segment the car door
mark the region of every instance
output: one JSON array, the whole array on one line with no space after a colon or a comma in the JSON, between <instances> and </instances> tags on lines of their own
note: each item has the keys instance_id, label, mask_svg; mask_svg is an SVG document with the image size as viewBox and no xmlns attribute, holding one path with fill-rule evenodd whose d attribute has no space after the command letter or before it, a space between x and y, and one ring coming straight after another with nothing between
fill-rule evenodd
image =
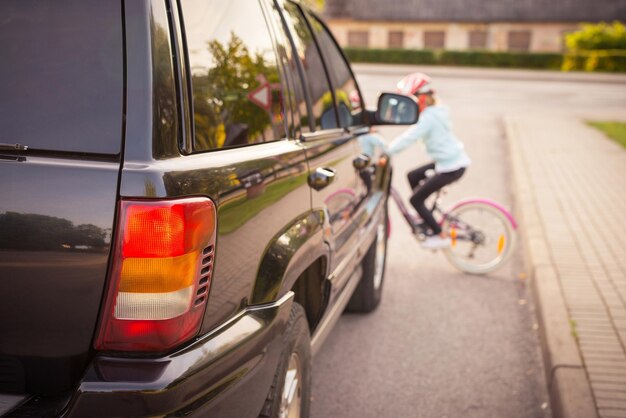
<instances>
[{"instance_id":1,"label":"car door","mask_svg":"<svg viewBox=\"0 0 626 418\"><path fill-rule=\"evenodd\" d=\"M333 88L340 124L347 134L356 139L353 143L356 148L352 164L357 176L356 201L353 215L354 223L353 227L357 232L357 236L364 232L364 228L369 224L373 214L386 202L386 184L385 171L381 171L371 160L373 156L379 154L382 150L364 150L361 142L370 131L370 127L366 122L363 102L361 93L353 73L345 57L328 28L318 17L312 14L306 14L318 44L327 69L331 84Z\"/></svg>"},{"instance_id":2,"label":"car door","mask_svg":"<svg viewBox=\"0 0 626 418\"><path fill-rule=\"evenodd\" d=\"M344 109L338 112L337 103L341 102L345 107L344 96L339 98L334 90L316 38L313 34L310 22L301 8L293 3L285 1L284 8L285 24L292 36L293 45L299 58L299 66L301 78L304 85L302 91L309 106L298 106L300 113L307 112L301 119L304 127L301 137L309 166L309 181L313 210L323 211L328 224L326 238L331 248L332 254L330 262L331 279L333 283L333 297L342 289L355 267L356 238L354 218L355 210L359 202L357 190L357 172L352 164L358 150L355 137L346 127Z\"/></svg>"}]
</instances>

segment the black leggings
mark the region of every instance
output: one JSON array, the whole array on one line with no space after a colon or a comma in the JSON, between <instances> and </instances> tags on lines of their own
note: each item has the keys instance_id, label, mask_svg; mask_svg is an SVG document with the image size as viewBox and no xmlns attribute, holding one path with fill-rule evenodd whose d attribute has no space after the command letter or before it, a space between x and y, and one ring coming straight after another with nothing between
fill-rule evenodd
<instances>
[{"instance_id":1,"label":"black leggings","mask_svg":"<svg viewBox=\"0 0 626 418\"><path fill-rule=\"evenodd\" d=\"M429 178L420 186L419 182L426 179L426 171L435 169L435 163L431 163L420 167L408 173L408 180L414 193L410 200L410 202L417 211L425 223L430 227L434 234L440 234L442 230L430 211L424 204L426 199L432 194L447 185L461 178L465 171L465 168L461 168L455 171L443 173L437 173L433 176Z\"/></svg>"}]
</instances>

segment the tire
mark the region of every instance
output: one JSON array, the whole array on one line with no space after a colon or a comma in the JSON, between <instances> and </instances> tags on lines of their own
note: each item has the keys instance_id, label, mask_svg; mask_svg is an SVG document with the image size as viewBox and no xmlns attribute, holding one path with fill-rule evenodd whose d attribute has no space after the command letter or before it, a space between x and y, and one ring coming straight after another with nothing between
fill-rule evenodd
<instances>
[{"instance_id":1,"label":"tire","mask_svg":"<svg viewBox=\"0 0 626 418\"><path fill-rule=\"evenodd\" d=\"M385 201L384 212L377 226L376 238L368 250L362 261L362 277L349 302L346 309L348 312L361 313L369 313L375 310L381 302L383 288L387 250L387 245L389 226L387 214L387 204Z\"/></svg>"},{"instance_id":2,"label":"tire","mask_svg":"<svg viewBox=\"0 0 626 418\"><path fill-rule=\"evenodd\" d=\"M445 255L450 263L460 270L470 274L485 274L493 271L500 267L510 258L516 243L516 235L515 228L508 216L500 208L486 202L478 202L474 201L461 204L446 214L442 227L447 236L452 237L453 243L452 247L444 250ZM467 223L481 233L478 243L459 239L455 240L454 236L462 234L454 231L457 221L454 220L460 220L459 224ZM476 256L475 252L480 252L480 258ZM459 232L464 228L458 227Z\"/></svg>"},{"instance_id":3,"label":"tire","mask_svg":"<svg viewBox=\"0 0 626 418\"><path fill-rule=\"evenodd\" d=\"M302 306L294 302L291 309L290 315L285 332L283 336L281 358L269 392L259 417L266 418L308 418L310 407L311 381L311 365L310 334L305 312Z\"/></svg>"}]
</instances>

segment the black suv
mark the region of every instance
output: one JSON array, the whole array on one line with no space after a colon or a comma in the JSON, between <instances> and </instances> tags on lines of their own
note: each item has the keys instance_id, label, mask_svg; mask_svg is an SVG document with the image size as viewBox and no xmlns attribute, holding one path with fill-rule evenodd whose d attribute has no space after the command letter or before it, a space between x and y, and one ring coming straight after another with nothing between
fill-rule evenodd
<instances>
[{"instance_id":1,"label":"black suv","mask_svg":"<svg viewBox=\"0 0 626 418\"><path fill-rule=\"evenodd\" d=\"M381 94L377 110L367 111L351 69L325 25L315 15L288 1L124 0L119 2L96 0L11 0L0 3L0 280L0 415L41 417L160 416L270 417L308 415L311 357L344 309L371 312L380 302L387 240L386 204L390 174L388 165L360 152L359 141L377 123L409 124L417 119L416 103L404 96Z\"/></svg>"}]
</instances>

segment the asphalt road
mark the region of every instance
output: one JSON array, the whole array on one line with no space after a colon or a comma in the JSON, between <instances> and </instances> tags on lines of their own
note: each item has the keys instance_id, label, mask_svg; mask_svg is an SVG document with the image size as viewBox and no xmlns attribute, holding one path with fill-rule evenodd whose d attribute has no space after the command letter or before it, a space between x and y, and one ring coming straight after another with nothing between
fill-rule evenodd
<instances>
[{"instance_id":1,"label":"asphalt road","mask_svg":"<svg viewBox=\"0 0 626 418\"><path fill-rule=\"evenodd\" d=\"M522 250L519 245L512 260L500 270L485 277L466 276L449 265L442 254L422 250L415 241L396 207L391 203L392 236L390 240L383 301L377 311L369 315L344 314L314 360L312 417L550 417L550 412L532 303L526 283ZM589 79L568 78L531 72L524 73L454 69L360 65L354 67L367 103L375 104L378 92L392 89L403 75L413 70L431 71L440 99L451 108L456 133L464 143L473 163L463 179L452 187L444 202L448 204L463 197L488 197L514 209L507 148L501 118L507 114L533 111L564 112L589 116L610 114L610 110L626 107L626 97L618 86ZM428 160L419 144L394 157L394 185L406 198L410 195L404 173ZM385 128L380 131L391 139L402 128Z\"/></svg>"}]
</instances>

